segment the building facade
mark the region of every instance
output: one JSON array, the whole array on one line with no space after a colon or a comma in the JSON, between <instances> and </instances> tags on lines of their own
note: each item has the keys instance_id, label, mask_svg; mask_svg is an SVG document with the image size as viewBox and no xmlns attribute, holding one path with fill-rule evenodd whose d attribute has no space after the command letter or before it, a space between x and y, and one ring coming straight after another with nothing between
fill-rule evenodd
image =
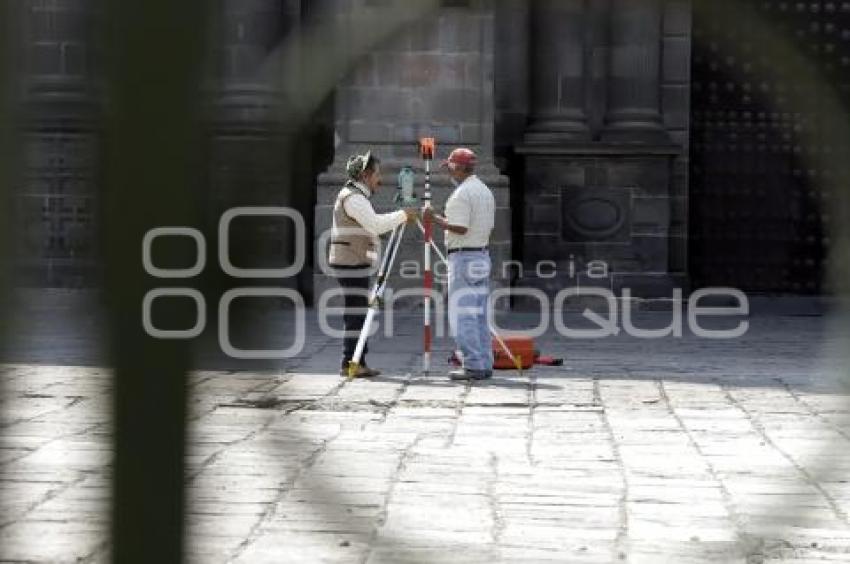
<instances>
[{"instance_id":1,"label":"building facade","mask_svg":"<svg viewBox=\"0 0 850 564\"><path fill-rule=\"evenodd\" d=\"M469 146L480 154L480 175L496 194L498 218L492 246L495 286L535 287L550 293L569 285L599 285L645 297L668 297L673 289L723 284L754 292L828 293L822 273L830 245L821 177L832 174L823 155L843 150L815 141L829 122L814 103L801 108L787 92L809 88L813 97L832 87L843 97L850 41L850 2L752 2L745 10L823 70L824 84L799 84L794 75L774 72L777 65L748 38L748 21L731 0L713 2L714 12L688 0L443 0L414 20L381 35L382 18L396 3L376 0L220 0L211 34L208 80L199 91L199 103L208 107L210 225L229 206L294 206L307 219L308 239L314 241L303 275L291 282L309 296L329 285L320 265L332 200L343 179L343 164L350 153L372 148L385 162L385 186L375 204L389 210L397 171L407 164L423 172L416 150L418 137L435 136L440 159L456 146ZM98 283L98 191L99 117L109 107L99 63L103 55L96 2L89 0L24 0L20 14L22 41L21 93L24 111L25 170L15 201L23 284L88 287ZM293 256L291 226L272 222L244 228L233 247L252 265L280 264ZM413 228L400 256L411 274L422 257L422 240ZM333 52L321 52L321 30L344 31L347 23L358 23L335 40ZM440 207L450 191L447 176L434 175L435 206ZM394 287L416 287L415 274L395 281ZM358 24L373 17L373 30Z\"/></svg>"}]
</instances>

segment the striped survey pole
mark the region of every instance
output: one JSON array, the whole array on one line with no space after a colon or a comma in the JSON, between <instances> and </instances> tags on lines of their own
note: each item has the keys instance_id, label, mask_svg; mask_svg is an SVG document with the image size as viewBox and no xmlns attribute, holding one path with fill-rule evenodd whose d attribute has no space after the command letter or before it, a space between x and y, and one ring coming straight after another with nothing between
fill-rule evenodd
<instances>
[{"instance_id":1,"label":"striped survey pole","mask_svg":"<svg viewBox=\"0 0 850 564\"><path fill-rule=\"evenodd\" d=\"M424 309L423 321L424 325L423 370L424 374L430 372L432 339L431 326L431 295L433 284L433 280L431 264L431 251L433 227L431 218L426 215L424 219ZM425 185L423 198L424 202L424 209L429 209L431 205L431 189L430 182L431 162L434 158L435 148L435 138L421 138L420 143L420 151L425 164Z\"/></svg>"}]
</instances>

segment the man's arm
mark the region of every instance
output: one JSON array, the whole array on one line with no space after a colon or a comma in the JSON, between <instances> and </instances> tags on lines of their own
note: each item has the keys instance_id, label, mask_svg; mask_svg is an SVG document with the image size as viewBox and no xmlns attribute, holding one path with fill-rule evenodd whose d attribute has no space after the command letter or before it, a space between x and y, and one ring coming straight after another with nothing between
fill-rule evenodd
<instances>
[{"instance_id":1,"label":"man's arm","mask_svg":"<svg viewBox=\"0 0 850 564\"><path fill-rule=\"evenodd\" d=\"M432 218L436 224L446 230L459 235L463 235L467 233L471 222L472 208L465 195L456 192L449 199L446 204L444 217L439 215L430 210Z\"/></svg>"},{"instance_id":2,"label":"man's arm","mask_svg":"<svg viewBox=\"0 0 850 564\"><path fill-rule=\"evenodd\" d=\"M445 216L441 216L434 212L432 208L427 208L425 212L425 216L430 216L436 225L446 230L456 234L463 235L468 232L468 228L469 227L457 224L451 224Z\"/></svg>"},{"instance_id":3,"label":"man's arm","mask_svg":"<svg viewBox=\"0 0 850 564\"><path fill-rule=\"evenodd\" d=\"M377 214L370 203L365 196L356 194L347 198L343 204L345 212L370 234L377 236L387 232L407 221L408 215L404 210L400 210L385 214Z\"/></svg>"}]
</instances>

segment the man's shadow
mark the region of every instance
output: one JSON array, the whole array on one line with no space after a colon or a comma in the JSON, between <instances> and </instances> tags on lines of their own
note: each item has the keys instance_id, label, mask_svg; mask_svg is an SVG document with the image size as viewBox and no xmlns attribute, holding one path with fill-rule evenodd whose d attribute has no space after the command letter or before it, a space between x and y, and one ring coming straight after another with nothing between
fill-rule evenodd
<instances>
[{"instance_id":1,"label":"man's shadow","mask_svg":"<svg viewBox=\"0 0 850 564\"><path fill-rule=\"evenodd\" d=\"M492 378L481 380L451 380L445 376L434 376L406 374L397 376L385 375L363 379L363 381L404 384L431 387L446 387L463 386L470 382L477 386L498 387L510 389L528 389L531 384L535 389L552 390L560 390L561 386L554 385L531 380L524 376L511 378L508 374L501 377L497 371Z\"/></svg>"}]
</instances>

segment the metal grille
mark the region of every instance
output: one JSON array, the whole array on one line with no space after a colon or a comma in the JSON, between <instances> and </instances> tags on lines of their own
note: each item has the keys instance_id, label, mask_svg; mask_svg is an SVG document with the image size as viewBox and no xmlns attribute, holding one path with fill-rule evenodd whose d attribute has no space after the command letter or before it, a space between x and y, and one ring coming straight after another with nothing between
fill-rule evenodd
<instances>
[{"instance_id":1,"label":"metal grille","mask_svg":"<svg viewBox=\"0 0 850 564\"><path fill-rule=\"evenodd\" d=\"M694 24L690 225L690 272L694 286L729 285L751 292L808 294L829 291L823 272L829 247L828 191L820 180L833 173L838 155L848 155L846 148L822 143L830 120L847 117L824 115L819 101L829 89L838 89L846 100L846 90L840 91L850 68L850 2L815 1L801 2L775 1L745 2L775 33L795 46L801 63L819 72L824 81L802 81L790 61L776 60L752 34L745 18L740 18L733 1L723 0L727 7L721 19L695 17ZM804 98L805 104L789 102Z\"/></svg>"}]
</instances>

